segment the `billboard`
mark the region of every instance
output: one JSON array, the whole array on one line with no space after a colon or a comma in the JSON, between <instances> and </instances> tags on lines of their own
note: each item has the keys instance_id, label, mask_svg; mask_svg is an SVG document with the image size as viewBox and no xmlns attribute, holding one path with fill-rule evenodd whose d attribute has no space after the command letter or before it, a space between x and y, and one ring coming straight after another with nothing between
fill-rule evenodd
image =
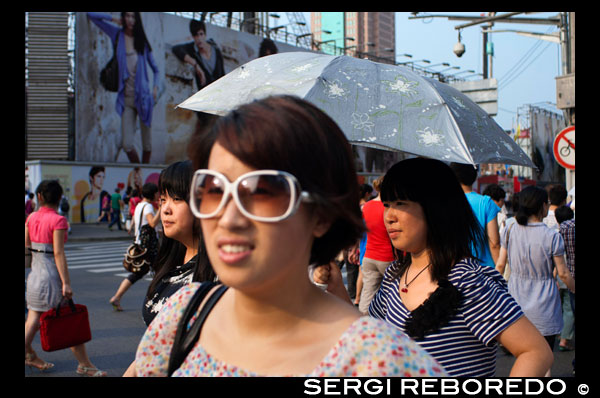
<instances>
[{"instance_id":1,"label":"billboard","mask_svg":"<svg viewBox=\"0 0 600 398\"><path fill-rule=\"evenodd\" d=\"M536 107L531 107L530 118L531 132L533 144L533 149L532 159L538 168L535 179L540 181L557 182L565 182L565 174L564 170L555 159L553 153L553 149L554 139L559 132L566 127L564 119L559 115L553 112L549 112Z\"/></svg>"},{"instance_id":2,"label":"billboard","mask_svg":"<svg viewBox=\"0 0 600 398\"><path fill-rule=\"evenodd\" d=\"M51 161L30 161L25 163L25 186L27 191L34 192L41 181L48 179L57 179L63 188L64 194L70 205L70 209L67 215L68 222L77 223L95 223L108 221L107 212L102 209L103 198L114 193L116 188L120 188L121 196L130 186L140 192L143 185L149 182L157 184L162 168L149 166L145 166L112 164L108 165L103 164Z\"/></svg>"},{"instance_id":3,"label":"billboard","mask_svg":"<svg viewBox=\"0 0 600 398\"><path fill-rule=\"evenodd\" d=\"M169 164L186 158L186 144L191 134L206 124L206 118L199 113L175 107L207 84L243 64L258 57L262 37L209 24L199 27L194 23L195 36L191 32L191 19L158 12L126 13L77 12L76 20L76 161L103 163L136 163ZM116 53L118 91L109 91L100 81L101 72L113 57ZM295 51L309 51L283 43L275 42L278 52Z\"/></svg>"}]
</instances>

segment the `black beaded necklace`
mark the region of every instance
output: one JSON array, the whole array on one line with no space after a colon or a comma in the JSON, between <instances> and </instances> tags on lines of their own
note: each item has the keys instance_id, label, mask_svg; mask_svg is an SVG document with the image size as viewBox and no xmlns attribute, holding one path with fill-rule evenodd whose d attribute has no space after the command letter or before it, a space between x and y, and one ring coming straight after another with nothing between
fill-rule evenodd
<instances>
[{"instance_id":1,"label":"black beaded necklace","mask_svg":"<svg viewBox=\"0 0 600 398\"><path fill-rule=\"evenodd\" d=\"M402 286L401 290L403 293L407 293L409 285L412 284L417 277L431 265L431 263L425 267L409 282L407 282L407 277L409 268L406 270L405 275L403 287Z\"/></svg>"}]
</instances>

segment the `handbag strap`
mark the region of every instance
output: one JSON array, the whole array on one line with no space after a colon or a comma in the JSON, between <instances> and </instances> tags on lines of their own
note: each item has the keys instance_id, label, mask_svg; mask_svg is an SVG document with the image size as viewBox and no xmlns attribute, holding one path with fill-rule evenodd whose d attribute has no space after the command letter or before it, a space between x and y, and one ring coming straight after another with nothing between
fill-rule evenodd
<instances>
[{"instance_id":1,"label":"handbag strap","mask_svg":"<svg viewBox=\"0 0 600 398\"><path fill-rule=\"evenodd\" d=\"M64 297L63 297L58 304L55 310L55 313L57 317L60 316L60 310L61 304L65 301L67 301L68 304L71 308L72 313L76 313L78 311L77 310L73 301L71 297L71 299L67 299Z\"/></svg>"},{"instance_id":2,"label":"handbag strap","mask_svg":"<svg viewBox=\"0 0 600 398\"><path fill-rule=\"evenodd\" d=\"M209 281L203 282L189 302L179 322L171 351L169 360L168 373L169 377L179 368L198 340L199 338L201 329L208 315L216 303L228 288L227 286L221 285L214 294L211 295L207 302L201 310L199 316L187 331L187 325L195 313L207 294L217 283Z\"/></svg>"},{"instance_id":3,"label":"handbag strap","mask_svg":"<svg viewBox=\"0 0 600 398\"><path fill-rule=\"evenodd\" d=\"M142 221L142 220L144 208L143 206L140 212L140 215L138 225L138 237L141 231ZM144 206L146 204L145 202Z\"/></svg>"},{"instance_id":4,"label":"handbag strap","mask_svg":"<svg viewBox=\"0 0 600 398\"><path fill-rule=\"evenodd\" d=\"M509 227L507 231L507 235L506 244L507 248L506 249L508 253L509 242L510 238L510 232L516 221L516 219Z\"/></svg>"}]
</instances>

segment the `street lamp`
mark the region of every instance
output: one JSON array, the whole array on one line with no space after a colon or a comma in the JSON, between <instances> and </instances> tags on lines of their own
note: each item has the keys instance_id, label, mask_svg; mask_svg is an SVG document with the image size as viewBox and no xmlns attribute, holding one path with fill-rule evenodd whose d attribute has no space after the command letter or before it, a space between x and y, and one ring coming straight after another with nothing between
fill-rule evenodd
<instances>
[{"instance_id":1,"label":"street lamp","mask_svg":"<svg viewBox=\"0 0 600 398\"><path fill-rule=\"evenodd\" d=\"M354 48L358 47L356 45L353 45L345 47L343 49L343 55L346 55L346 50L353 48Z\"/></svg>"},{"instance_id":2,"label":"street lamp","mask_svg":"<svg viewBox=\"0 0 600 398\"><path fill-rule=\"evenodd\" d=\"M311 45L317 44L316 43L316 41L314 39L314 35L318 33L332 34L332 32L328 30L321 30L319 31L313 32L300 35L296 37L296 45L298 45L299 39L309 36L311 36Z\"/></svg>"},{"instance_id":3,"label":"street lamp","mask_svg":"<svg viewBox=\"0 0 600 398\"><path fill-rule=\"evenodd\" d=\"M452 66L454 67L447 68L438 72L439 73L444 73L446 71L455 69L456 70L460 69L460 67L458 66Z\"/></svg>"},{"instance_id":4,"label":"street lamp","mask_svg":"<svg viewBox=\"0 0 600 398\"><path fill-rule=\"evenodd\" d=\"M452 73L454 74L448 75L454 77L460 75L464 73L475 73L475 71L471 69L471 70L462 71L457 73Z\"/></svg>"},{"instance_id":5,"label":"street lamp","mask_svg":"<svg viewBox=\"0 0 600 398\"><path fill-rule=\"evenodd\" d=\"M432 62L426 59L420 59L422 60L409 61L398 63L401 64L413 63L420 62L428 63Z\"/></svg>"},{"instance_id":6,"label":"street lamp","mask_svg":"<svg viewBox=\"0 0 600 398\"><path fill-rule=\"evenodd\" d=\"M446 62L442 62L444 63L439 63L432 65L428 66L428 68L431 68L442 65L445 66L450 66L450 64Z\"/></svg>"},{"instance_id":7,"label":"street lamp","mask_svg":"<svg viewBox=\"0 0 600 398\"><path fill-rule=\"evenodd\" d=\"M335 45L336 39L329 39L331 40L321 41L314 41L315 44L318 51L319 50L320 52L321 48L322 43L323 44L330 43L334 43L333 45L335 49Z\"/></svg>"},{"instance_id":8,"label":"street lamp","mask_svg":"<svg viewBox=\"0 0 600 398\"><path fill-rule=\"evenodd\" d=\"M283 28L287 28L285 30L285 40L287 43L287 35L288 37L287 27L295 24L303 26L307 25L306 24L305 22L296 21L296 22L277 26L272 28L268 28L267 35L270 39L271 35L271 32L274 31L277 36L279 29Z\"/></svg>"}]
</instances>

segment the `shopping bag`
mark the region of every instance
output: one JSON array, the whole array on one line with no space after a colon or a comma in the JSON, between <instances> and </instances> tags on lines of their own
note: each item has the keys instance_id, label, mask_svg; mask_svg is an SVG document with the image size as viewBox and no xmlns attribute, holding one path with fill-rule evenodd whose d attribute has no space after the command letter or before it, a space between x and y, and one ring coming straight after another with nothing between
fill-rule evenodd
<instances>
[{"instance_id":1,"label":"shopping bag","mask_svg":"<svg viewBox=\"0 0 600 398\"><path fill-rule=\"evenodd\" d=\"M49 352L79 345L91 340L91 333L87 308L85 305L75 304L72 299L68 299L68 305L62 307L60 305L66 300L63 298L56 308L51 309L43 313L40 318L40 336L42 349Z\"/></svg>"}]
</instances>

